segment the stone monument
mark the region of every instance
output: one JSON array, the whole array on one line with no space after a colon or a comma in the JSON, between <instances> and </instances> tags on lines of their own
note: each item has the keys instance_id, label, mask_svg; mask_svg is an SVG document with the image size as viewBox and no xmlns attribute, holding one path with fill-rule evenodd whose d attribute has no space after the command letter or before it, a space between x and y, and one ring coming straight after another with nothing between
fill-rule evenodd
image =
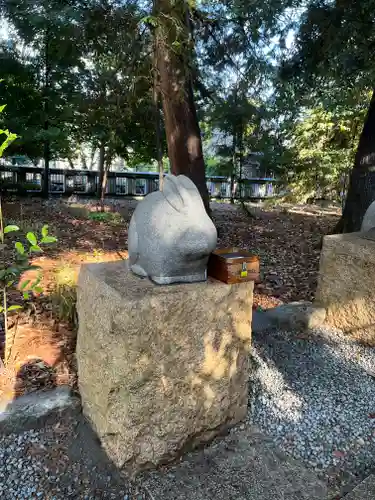
<instances>
[{"instance_id":1,"label":"stone monument","mask_svg":"<svg viewBox=\"0 0 375 500\"><path fill-rule=\"evenodd\" d=\"M368 209L363 220L361 232L325 236L321 256L318 285L316 297L316 303L327 309L326 323L342 330L349 336L363 343L375 346L375 235L374 231L375 221L375 202Z\"/></svg>"},{"instance_id":2,"label":"stone monument","mask_svg":"<svg viewBox=\"0 0 375 500\"><path fill-rule=\"evenodd\" d=\"M244 418L247 413L253 282L228 285L206 276L207 260L216 243L216 229L207 214L195 185L184 176L167 176L163 192L151 194L140 203L134 213L129 230L129 261L84 265L81 269L78 286L78 303L79 329L77 341L77 357L79 386L84 414L91 423L110 459L120 468L134 474L146 468L156 467L178 458L187 450L209 441Z\"/></svg>"},{"instance_id":3,"label":"stone monument","mask_svg":"<svg viewBox=\"0 0 375 500\"><path fill-rule=\"evenodd\" d=\"M79 328L77 340L77 355L79 387L84 414L91 423L110 459L120 468L134 474L146 468L153 468L178 458L187 450L208 442L246 417L248 404L249 356L251 345L251 330L253 282L228 285L210 278L204 282L160 286L129 271L128 261L82 265L78 286L78 304Z\"/></svg>"},{"instance_id":4,"label":"stone monument","mask_svg":"<svg viewBox=\"0 0 375 500\"><path fill-rule=\"evenodd\" d=\"M182 283L203 281L207 279L207 264L210 253L216 248L217 238L217 231L211 219L207 214L200 194L194 183L187 177L183 175L177 176L167 175L164 180L163 190L152 193L139 203L130 222L128 237L128 245L130 269L136 274L143 277L148 277L157 284L169 284L178 282Z\"/></svg>"}]
</instances>

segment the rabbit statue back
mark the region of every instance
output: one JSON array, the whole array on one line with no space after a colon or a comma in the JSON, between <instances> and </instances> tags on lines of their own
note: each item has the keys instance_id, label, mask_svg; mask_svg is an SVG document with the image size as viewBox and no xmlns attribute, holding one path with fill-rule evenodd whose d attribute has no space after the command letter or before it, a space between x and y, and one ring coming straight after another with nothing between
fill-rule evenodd
<instances>
[{"instance_id":1,"label":"rabbit statue back","mask_svg":"<svg viewBox=\"0 0 375 500\"><path fill-rule=\"evenodd\" d=\"M216 248L217 240L217 231L211 219L207 214L199 192L194 183L187 177L183 175L176 176L167 175L164 180L163 190L149 194L138 205L131 219L128 234L128 246L130 269L136 274L143 277L148 277L157 284L165 284L204 281L207 277L207 266L210 253Z\"/></svg>"},{"instance_id":2,"label":"rabbit statue back","mask_svg":"<svg viewBox=\"0 0 375 500\"><path fill-rule=\"evenodd\" d=\"M365 214L363 219L361 228L361 232L365 232L370 231L370 230L375 228L375 202L372 202L368 208Z\"/></svg>"}]
</instances>

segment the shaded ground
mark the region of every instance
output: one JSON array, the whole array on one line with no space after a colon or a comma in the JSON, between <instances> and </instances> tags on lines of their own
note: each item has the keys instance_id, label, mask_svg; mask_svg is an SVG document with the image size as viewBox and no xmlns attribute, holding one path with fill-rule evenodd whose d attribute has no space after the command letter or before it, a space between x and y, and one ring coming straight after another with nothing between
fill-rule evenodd
<instances>
[{"instance_id":1,"label":"shaded ground","mask_svg":"<svg viewBox=\"0 0 375 500\"><path fill-rule=\"evenodd\" d=\"M74 352L76 323L75 310L75 284L81 263L122 259L127 257L127 227L137 203L135 200L107 200L107 209L120 214L106 220L92 220L88 215L87 211L68 209L66 203L57 199L46 201L35 199L14 199L5 201L3 209L6 224L16 223L24 235L29 231L39 232L44 224L49 224L50 232L58 238L58 243L47 248L35 261L44 269L43 294L27 302L22 313L10 317L12 339L7 368L0 378L0 394L14 390L14 379L18 369L27 360L39 360L32 370L24 369L24 384L18 384L16 395L50 387L52 379L57 385L68 383L75 388L75 375ZM213 217L219 232L219 246L236 246L252 251L260 256L262 281L256 288L254 307L270 308L282 301L311 299L314 293L318 270L321 238L333 227L338 218L337 211L322 210L317 207L284 207L280 209L266 209L249 205L246 212L240 206L221 203L212 203ZM11 233L5 252L6 259L11 262L16 235ZM95 201L77 200L93 211L97 210ZM23 303L18 292L10 295L10 303Z\"/></svg>"},{"instance_id":2,"label":"shaded ground","mask_svg":"<svg viewBox=\"0 0 375 500\"><path fill-rule=\"evenodd\" d=\"M141 492L137 485L122 477L103 451L95 434L79 412L66 412L42 427L0 437L0 497L5 500L32 499L36 498L62 500L68 499L103 500L141 500L150 498Z\"/></svg>"},{"instance_id":3,"label":"shaded ground","mask_svg":"<svg viewBox=\"0 0 375 500\"><path fill-rule=\"evenodd\" d=\"M102 500L211 500L268 500L284 498L290 500L327 500L327 490L314 473L306 470L296 462L288 459L276 449L272 442L252 427L241 426L222 439L215 440L210 447L186 455L182 461L170 467L143 474L133 481L119 473L100 446L95 434L79 413L66 413L42 428L0 437L0 497L9 500L36 498L62 500L69 499Z\"/></svg>"}]
</instances>

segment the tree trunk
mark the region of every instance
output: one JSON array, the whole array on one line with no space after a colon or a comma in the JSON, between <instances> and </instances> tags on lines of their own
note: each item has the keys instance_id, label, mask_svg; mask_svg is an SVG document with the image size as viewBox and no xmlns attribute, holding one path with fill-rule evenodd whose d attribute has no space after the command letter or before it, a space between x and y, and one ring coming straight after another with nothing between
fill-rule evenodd
<instances>
[{"instance_id":1,"label":"tree trunk","mask_svg":"<svg viewBox=\"0 0 375 500\"><path fill-rule=\"evenodd\" d=\"M49 127L49 105L51 81L51 67L49 53L50 34L48 26L45 33L45 44L44 51L45 49L44 74L43 102L44 110L44 131L45 135L44 140L44 169L42 191L43 198L49 198L49 183L50 163L51 155L50 138L48 137Z\"/></svg>"},{"instance_id":2,"label":"tree trunk","mask_svg":"<svg viewBox=\"0 0 375 500\"><path fill-rule=\"evenodd\" d=\"M232 165L231 186L231 194L230 203L234 205L235 197L235 183L237 167L237 159L236 155L237 149L237 137L236 128L235 126L233 131L232 150Z\"/></svg>"},{"instance_id":3,"label":"tree trunk","mask_svg":"<svg viewBox=\"0 0 375 500\"><path fill-rule=\"evenodd\" d=\"M347 196L342 216L334 231L336 233L347 233L360 231L363 218L368 207L375 199L375 89L374 91L371 100L356 154L355 163L352 171L351 171Z\"/></svg>"},{"instance_id":4,"label":"tree trunk","mask_svg":"<svg viewBox=\"0 0 375 500\"><path fill-rule=\"evenodd\" d=\"M158 67L157 60L158 36L155 30L154 51L154 60L153 69L154 73L153 90L153 100L155 116L155 124L156 146L156 154L158 166L159 178L159 190L162 191L163 189L164 177L163 156L163 152L161 138L160 108L159 101L160 94L159 89L159 84Z\"/></svg>"},{"instance_id":5,"label":"tree trunk","mask_svg":"<svg viewBox=\"0 0 375 500\"><path fill-rule=\"evenodd\" d=\"M101 197L100 199L102 207L104 207L104 201L106 192L108 177L109 165L106 164L104 169L104 173L102 178L101 191Z\"/></svg>"},{"instance_id":6,"label":"tree trunk","mask_svg":"<svg viewBox=\"0 0 375 500\"><path fill-rule=\"evenodd\" d=\"M69 165L70 169L74 170L74 163L71 157L69 157L67 158Z\"/></svg>"},{"instance_id":7,"label":"tree trunk","mask_svg":"<svg viewBox=\"0 0 375 500\"><path fill-rule=\"evenodd\" d=\"M202 197L207 212L209 212L209 198L205 175L205 165L203 156L201 136L195 105L189 63L193 51L190 42L190 28L187 24L186 15L187 6L185 0L178 0L174 2L170 0L156 0L156 8L159 15L157 57L168 150L171 172L175 175L183 174L189 177L196 185Z\"/></svg>"},{"instance_id":8,"label":"tree trunk","mask_svg":"<svg viewBox=\"0 0 375 500\"><path fill-rule=\"evenodd\" d=\"M103 191L103 186L106 181L105 176L106 178L105 172L106 168L105 167L105 145L101 143L99 151L99 177L97 189L97 196L100 200L104 200L105 194L105 185L104 188L104 194Z\"/></svg>"}]
</instances>

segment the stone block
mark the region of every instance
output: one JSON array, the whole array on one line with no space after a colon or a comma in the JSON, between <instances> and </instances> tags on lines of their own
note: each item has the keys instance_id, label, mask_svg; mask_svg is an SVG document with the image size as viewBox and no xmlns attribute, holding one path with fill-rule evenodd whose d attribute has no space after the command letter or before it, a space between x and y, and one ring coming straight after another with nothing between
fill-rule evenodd
<instances>
[{"instance_id":1,"label":"stone block","mask_svg":"<svg viewBox=\"0 0 375 500\"><path fill-rule=\"evenodd\" d=\"M367 240L360 237L360 232L347 234L326 236L324 240L320 263L319 279L316 297L316 303L327 309L326 323L334 327L342 330L353 338L370 345L375 345L375 241Z\"/></svg>"},{"instance_id":2,"label":"stone block","mask_svg":"<svg viewBox=\"0 0 375 500\"><path fill-rule=\"evenodd\" d=\"M293 302L288 304L284 304L268 310L264 313L268 320L276 326L280 328L284 328L294 330L305 330L318 328L323 325L326 315L326 311L324 307L319 307L307 301L302 301L300 302Z\"/></svg>"},{"instance_id":3,"label":"stone block","mask_svg":"<svg viewBox=\"0 0 375 500\"><path fill-rule=\"evenodd\" d=\"M165 463L179 457L184 451L209 441L246 416L247 411L253 282L229 285L210 279L206 282L165 286L159 286L130 272L127 261L82 266L78 287L78 303L79 329L77 343L77 356L80 391L84 413L91 422L109 456L117 466L133 473Z\"/></svg>"}]
</instances>

